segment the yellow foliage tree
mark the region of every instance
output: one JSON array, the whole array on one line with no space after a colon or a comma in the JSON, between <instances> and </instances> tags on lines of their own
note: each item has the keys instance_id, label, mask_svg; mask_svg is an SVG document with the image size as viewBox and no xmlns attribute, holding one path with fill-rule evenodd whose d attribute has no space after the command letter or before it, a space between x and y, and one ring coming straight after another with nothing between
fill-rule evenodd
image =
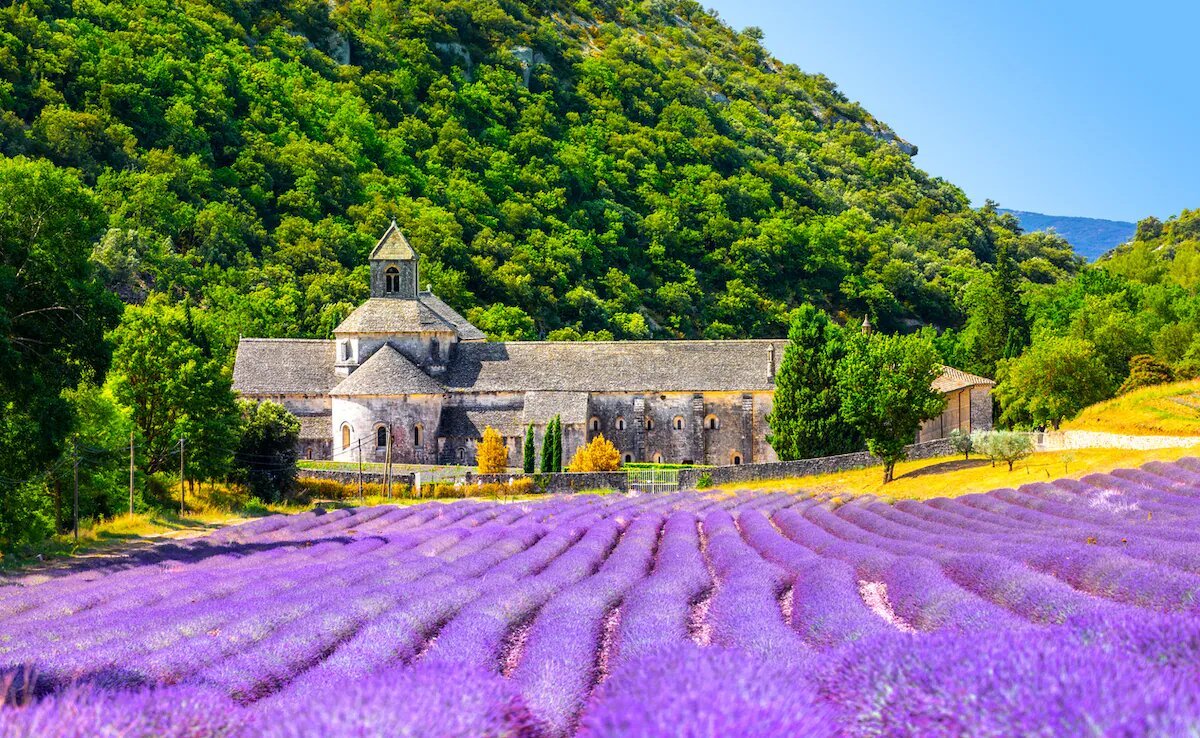
<instances>
[{"instance_id":1,"label":"yellow foliage tree","mask_svg":"<svg viewBox=\"0 0 1200 738\"><path fill-rule=\"evenodd\" d=\"M620 460L620 454L613 444L601 435L596 436L591 442L577 450L568 469L573 472L614 471L618 469Z\"/></svg>"},{"instance_id":2,"label":"yellow foliage tree","mask_svg":"<svg viewBox=\"0 0 1200 738\"><path fill-rule=\"evenodd\" d=\"M503 473L507 470L508 450L498 432L488 425L484 431L482 440L477 449L477 455L478 473L483 474Z\"/></svg>"}]
</instances>

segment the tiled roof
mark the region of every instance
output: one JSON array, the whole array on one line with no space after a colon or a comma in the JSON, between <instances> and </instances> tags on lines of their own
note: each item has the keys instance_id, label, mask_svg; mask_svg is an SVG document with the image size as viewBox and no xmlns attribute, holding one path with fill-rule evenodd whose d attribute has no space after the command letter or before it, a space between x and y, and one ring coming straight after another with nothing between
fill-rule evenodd
<instances>
[{"instance_id":1,"label":"tiled roof","mask_svg":"<svg viewBox=\"0 0 1200 738\"><path fill-rule=\"evenodd\" d=\"M353 312L334 330L334 334L359 333L415 333L424 331L441 332L453 332L456 328L427 305L418 300L398 298L370 298Z\"/></svg>"},{"instance_id":2,"label":"tiled roof","mask_svg":"<svg viewBox=\"0 0 1200 738\"><path fill-rule=\"evenodd\" d=\"M588 392L535 391L525 392L523 416L525 424L544 425L557 414L564 424L583 424L588 420Z\"/></svg>"},{"instance_id":3,"label":"tiled roof","mask_svg":"<svg viewBox=\"0 0 1200 738\"><path fill-rule=\"evenodd\" d=\"M302 440L330 440L332 437L332 421L330 415L320 415L316 416L298 416L301 426L299 438Z\"/></svg>"},{"instance_id":4,"label":"tiled roof","mask_svg":"<svg viewBox=\"0 0 1200 738\"><path fill-rule=\"evenodd\" d=\"M441 394L445 391L439 384L389 345L385 344L335 387L330 394L336 396L395 396L421 394Z\"/></svg>"},{"instance_id":5,"label":"tiled roof","mask_svg":"<svg viewBox=\"0 0 1200 738\"><path fill-rule=\"evenodd\" d=\"M772 389L771 352L773 348L775 367L779 365L786 341L750 340L722 341L522 342L485 342L460 344L443 382L452 391L486 391L509 392L546 391L595 392L692 391L751 391Z\"/></svg>"},{"instance_id":6,"label":"tiled roof","mask_svg":"<svg viewBox=\"0 0 1200 738\"><path fill-rule=\"evenodd\" d=\"M393 220L368 257L372 260L411 260L416 258L415 251L398 227L397 223Z\"/></svg>"},{"instance_id":7,"label":"tiled roof","mask_svg":"<svg viewBox=\"0 0 1200 738\"><path fill-rule=\"evenodd\" d=\"M447 437L481 438L486 427L492 427L503 436L512 436L523 435L525 427L521 411L516 409L473 409L451 406L442 409L439 435Z\"/></svg>"},{"instance_id":8,"label":"tiled roof","mask_svg":"<svg viewBox=\"0 0 1200 738\"><path fill-rule=\"evenodd\" d=\"M456 329L460 341L471 341L486 340L486 334L468 321L460 314L431 292L427 291L421 291L418 298L420 302Z\"/></svg>"},{"instance_id":9,"label":"tiled roof","mask_svg":"<svg viewBox=\"0 0 1200 738\"><path fill-rule=\"evenodd\" d=\"M283 339L264 339L244 338L239 341L236 355L233 378L233 390L246 395L325 395L341 380L334 371L335 342L324 340Z\"/></svg>"},{"instance_id":10,"label":"tiled roof","mask_svg":"<svg viewBox=\"0 0 1200 738\"><path fill-rule=\"evenodd\" d=\"M983 385L992 386L996 383L993 380L966 372L949 366L943 366L942 372L934 381L932 385L933 389L945 393L966 387Z\"/></svg>"}]
</instances>

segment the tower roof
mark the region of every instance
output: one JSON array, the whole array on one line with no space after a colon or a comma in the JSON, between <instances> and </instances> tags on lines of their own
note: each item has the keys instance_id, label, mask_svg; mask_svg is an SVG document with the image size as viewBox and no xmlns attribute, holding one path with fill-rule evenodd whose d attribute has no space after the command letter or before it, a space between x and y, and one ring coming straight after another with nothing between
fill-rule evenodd
<instances>
[{"instance_id":1,"label":"tower roof","mask_svg":"<svg viewBox=\"0 0 1200 738\"><path fill-rule=\"evenodd\" d=\"M420 394L440 394L445 391L440 384L422 371L389 345L384 345L356 370L334 388L329 394L336 396L370 395L383 396L394 396Z\"/></svg>"},{"instance_id":2,"label":"tower roof","mask_svg":"<svg viewBox=\"0 0 1200 738\"><path fill-rule=\"evenodd\" d=\"M370 260L414 260L418 258L414 249L399 228L395 220L392 221L370 254Z\"/></svg>"}]
</instances>

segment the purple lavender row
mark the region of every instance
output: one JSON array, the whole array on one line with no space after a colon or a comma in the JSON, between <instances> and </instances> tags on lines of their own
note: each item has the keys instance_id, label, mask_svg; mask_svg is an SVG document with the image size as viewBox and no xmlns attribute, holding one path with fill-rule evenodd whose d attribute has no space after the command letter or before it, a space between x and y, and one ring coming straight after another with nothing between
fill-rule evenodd
<instances>
[{"instance_id":1,"label":"purple lavender row","mask_svg":"<svg viewBox=\"0 0 1200 738\"><path fill-rule=\"evenodd\" d=\"M607 671L610 646L606 649L606 624L609 644L613 638L614 617L619 617L618 605L628 589L646 576L663 521L657 514L640 516L630 524L598 572L557 593L543 606L526 631L523 648L512 648L504 671L510 672L533 715L544 725L548 736L558 737L570 735L587 696Z\"/></svg>"},{"instance_id":2,"label":"purple lavender row","mask_svg":"<svg viewBox=\"0 0 1200 738\"><path fill-rule=\"evenodd\" d=\"M716 575L716 589L706 618L712 629L712 644L736 649L762 657L787 663L803 663L810 655L809 649L785 620L782 607L790 579L785 571L765 560L744 541L730 514L725 511L713 511L705 517L703 524L707 539L706 554Z\"/></svg>"},{"instance_id":3,"label":"purple lavender row","mask_svg":"<svg viewBox=\"0 0 1200 738\"><path fill-rule=\"evenodd\" d=\"M643 657L660 649L689 642L689 617L693 607L713 585L701 551L698 523L695 514L677 511L670 514L663 527L651 574L631 588L622 602L620 618L616 628L614 653L610 659L611 663L622 663Z\"/></svg>"},{"instance_id":4,"label":"purple lavender row","mask_svg":"<svg viewBox=\"0 0 1200 738\"><path fill-rule=\"evenodd\" d=\"M875 614L864 603L853 567L844 562L820 557L810 550L783 536L760 511L743 512L738 519L744 539L765 558L787 571L793 578L791 625L809 646L823 650L890 631L893 627Z\"/></svg>"}]
</instances>

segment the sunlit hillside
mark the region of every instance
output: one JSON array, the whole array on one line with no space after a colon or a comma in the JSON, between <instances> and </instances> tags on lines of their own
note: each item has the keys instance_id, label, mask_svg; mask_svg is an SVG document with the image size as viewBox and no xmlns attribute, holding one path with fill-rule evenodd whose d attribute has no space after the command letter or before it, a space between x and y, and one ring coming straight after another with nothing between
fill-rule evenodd
<instances>
[{"instance_id":1,"label":"sunlit hillside","mask_svg":"<svg viewBox=\"0 0 1200 738\"><path fill-rule=\"evenodd\" d=\"M1180 382L1141 389L1095 405L1085 410L1074 420L1064 424L1064 429L1145 435L1200 435L1200 379Z\"/></svg>"}]
</instances>

